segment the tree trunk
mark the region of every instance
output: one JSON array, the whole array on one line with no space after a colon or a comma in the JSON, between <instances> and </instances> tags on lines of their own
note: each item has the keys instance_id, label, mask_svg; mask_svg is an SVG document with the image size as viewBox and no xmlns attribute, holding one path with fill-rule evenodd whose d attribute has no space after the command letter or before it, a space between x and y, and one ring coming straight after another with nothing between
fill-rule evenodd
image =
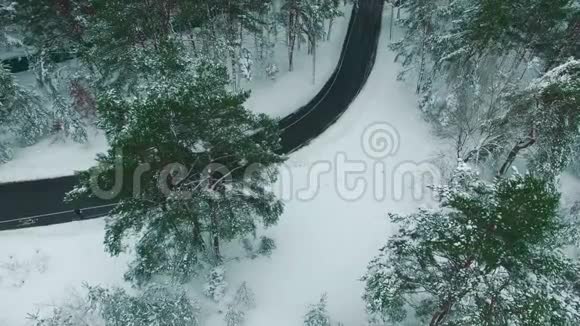
<instances>
[{"instance_id":1,"label":"tree trunk","mask_svg":"<svg viewBox=\"0 0 580 326\"><path fill-rule=\"evenodd\" d=\"M314 85L316 82L316 40L317 39L313 38L311 46L312 48L312 84Z\"/></svg>"},{"instance_id":2,"label":"tree trunk","mask_svg":"<svg viewBox=\"0 0 580 326\"><path fill-rule=\"evenodd\" d=\"M426 60L425 58L427 33L427 26L425 26L424 30L422 43L420 53L420 58L421 56L420 63L416 92L418 94L421 92L422 88L423 79L424 79Z\"/></svg>"},{"instance_id":3,"label":"tree trunk","mask_svg":"<svg viewBox=\"0 0 580 326\"><path fill-rule=\"evenodd\" d=\"M326 40L329 41L330 41L331 37L332 28L334 23L334 18L331 18L329 22L328 32L327 35Z\"/></svg>"},{"instance_id":4,"label":"tree trunk","mask_svg":"<svg viewBox=\"0 0 580 326\"><path fill-rule=\"evenodd\" d=\"M392 40L392 35L394 19L394 5L391 6L390 20L389 35L389 39Z\"/></svg>"},{"instance_id":5,"label":"tree trunk","mask_svg":"<svg viewBox=\"0 0 580 326\"><path fill-rule=\"evenodd\" d=\"M235 57L236 57L235 50L231 49L230 52L231 61L232 85L233 91L236 92L237 90L237 73L236 69L237 67Z\"/></svg>"},{"instance_id":6,"label":"tree trunk","mask_svg":"<svg viewBox=\"0 0 580 326\"><path fill-rule=\"evenodd\" d=\"M436 326L441 325L441 324L446 318L447 317L452 305L452 302L450 298L444 305L443 305L441 309L434 314L429 325L430 326Z\"/></svg>"},{"instance_id":7,"label":"tree trunk","mask_svg":"<svg viewBox=\"0 0 580 326\"><path fill-rule=\"evenodd\" d=\"M208 214L211 214L210 218L211 230L210 229L211 244L216 262L220 263L222 260L219 237L219 218L217 214L217 210L216 203L210 200L209 205L210 210ZM212 177L210 180L210 185L215 181Z\"/></svg>"},{"instance_id":8,"label":"tree trunk","mask_svg":"<svg viewBox=\"0 0 580 326\"><path fill-rule=\"evenodd\" d=\"M215 257L217 263L221 263L223 259L222 258L220 250L219 237L216 235L214 235L212 240L213 242L212 244Z\"/></svg>"},{"instance_id":9,"label":"tree trunk","mask_svg":"<svg viewBox=\"0 0 580 326\"><path fill-rule=\"evenodd\" d=\"M241 89L241 82L242 78L241 74L242 70L241 64L241 60L243 53L243 26L240 20L239 31L239 41L238 56L237 65L238 69L237 70L237 75L238 85Z\"/></svg>"},{"instance_id":10,"label":"tree trunk","mask_svg":"<svg viewBox=\"0 0 580 326\"><path fill-rule=\"evenodd\" d=\"M288 51L289 67L289 71L292 72L294 68L293 58L294 56L294 51L296 39L295 22L295 18L294 14L291 12L289 13L288 22L288 32L287 30L288 38Z\"/></svg>"}]
</instances>

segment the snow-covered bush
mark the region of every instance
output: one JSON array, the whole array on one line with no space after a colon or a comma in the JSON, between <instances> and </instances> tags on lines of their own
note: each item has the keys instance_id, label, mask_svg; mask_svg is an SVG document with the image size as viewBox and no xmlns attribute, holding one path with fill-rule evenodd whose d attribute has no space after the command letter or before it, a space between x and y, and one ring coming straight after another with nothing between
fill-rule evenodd
<instances>
[{"instance_id":1,"label":"snow-covered bush","mask_svg":"<svg viewBox=\"0 0 580 326\"><path fill-rule=\"evenodd\" d=\"M257 252L260 255L266 256L270 256L272 252L276 249L276 245L275 241L271 238L264 236L260 238L260 241L259 246Z\"/></svg>"},{"instance_id":2,"label":"snow-covered bush","mask_svg":"<svg viewBox=\"0 0 580 326\"><path fill-rule=\"evenodd\" d=\"M242 240L242 245L248 256L253 259L262 256L270 256L275 248L276 250L276 245L274 240L266 236L262 236L258 241L257 245L251 240L246 238Z\"/></svg>"},{"instance_id":3,"label":"snow-covered bush","mask_svg":"<svg viewBox=\"0 0 580 326\"><path fill-rule=\"evenodd\" d=\"M119 288L109 289L98 287L87 286L88 293L86 297L76 297L68 303L54 309L48 317L42 317L38 314L29 316L33 326L159 326L194 326L199 325L197 317L199 308L196 303L191 301L183 292L177 292L162 286L153 285L146 288L141 292L135 295L128 294L125 290Z\"/></svg>"},{"instance_id":4,"label":"snow-covered bush","mask_svg":"<svg viewBox=\"0 0 580 326\"><path fill-rule=\"evenodd\" d=\"M265 69L267 77L272 80L276 80L277 76L279 72L279 68L278 67L275 63L270 63L272 64L268 64Z\"/></svg>"},{"instance_id":5,"label":"snow-covered bush","mask_svg":"<svg viewBox=\"0 0 580 326\"><path fill-rule=\"evenodd\" d=\"M225 270L223 266L218 266L211 269L207 277L207 281L204 287L203 291L206 296L210 298L216 302L220 302L223 298L225 294L228 284L225 279Z\"/></svg>"}]
</instances>

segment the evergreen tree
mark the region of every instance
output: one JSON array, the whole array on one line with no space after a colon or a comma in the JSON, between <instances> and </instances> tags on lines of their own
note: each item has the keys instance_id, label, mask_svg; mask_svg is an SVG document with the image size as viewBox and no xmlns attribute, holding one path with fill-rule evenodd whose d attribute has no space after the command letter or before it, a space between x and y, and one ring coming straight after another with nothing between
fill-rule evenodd
<instances>
[{"instance_id":1,"label":"evergreen tree","mask_svg":"<svg viewBox=\"0 0 580 326\"><path fill-rule=\"evenodd\" d=\"M559 215L559 195L551 184L531 176L517 176L490 184L483 181L466 166L460 166L449 185L435 188L441 197L441 210L422 210L408 216L390 215L393 221L400 224L399 230L381 250L379 256L372 260L363 279L366 283L365 300L370 314L389 322L399 323L406 319L408 310L413 312L418 320L431 326L440 325L573 325L580 322L580 295L574 287L580 267L565 257L563 250L570 240L570 226Z\"/></svg>"},{"instance_id":2,"label":"evergreen tree","mask_svg":"<svg viewBox=\"0 0 580 326\"><path fill-rule=\"evenodd\" d=\"M408 0L401 3L404 13L398 21L406 31L403 39L390 45L403 66L400 78L405 77L412 71L417 79L417 91L420 95L420 106L427 117L433 123L438 134L454 143L458 157L467 162L486 165L502 176L520 153L537 143L538 130L532 127L533 121L539 122L534 110L524 109L521 103L521 94L526 94L531 81L566 63L578 45L577 31L579 6L576 0L518 0L514 1L494 0L477 1L467 0L444 2L417 0ZM554 151L561 151L562 147L552 142L553 147L538 149L555 159ZM539 164L532 162L534 171ZM569 140L574 141L574 136L568 136ZM560 166L552 171L562 170Z\"/></svg>"},{"instance_id":3,"label":"evergreen tree","mask_svg":"<svg viewBox=\"0 0 580 326\"><path fill-rule=\"evenodd\" d=\"M196 274L196 269L207 262L220 264L221 259L220 242L240 239L254 232L261 221L266 227L275 224L282 211L282 204L268 188L277 177L276 165L285 159L276 153L279 149L279 132L276 122L263 115L255 115L244 109L242 105L248 94L227 92L228 77L224 68L210 64L201 64L194 74L181 73L180 79L173 78L159 79L155 86L145 85L139 92L143 96L129 100L110 91L98 100L99 119L98 124L106 133L111 149L98 158L98 165L80 175L81 183L70 195L71 200L86 196L99 196L93 190L96 183L103 189L113 189L117 171L121 171L124 177L124 186L119 188L119 203L112 211L107 225L105 243L109 253L116 256L123 251L125 239L134 235L138 237L136 245L136 258L126 276L139 284L158 274L171 275L177 280L186 281ZM142 171L146 166L144 173L133 176L136 171Z\"/></svg>"},{"instance_id":4,"label":"evergreen tree","mask_svg":"<svg viewBox=\"0 0 580 326\"><path fill-rule=\"evenodd\" d=\"M302 29L306 35L308 40L308 51L312 56L312 83L315 83L316 77L316 52L319 40L324 40L326 37L325 21L327 20L331 21L340 16L342 16L342 12L338 8L333 0L302 0L300 11L300 21L302 25Z\"/></svg>"},{"instance_id":5,"label":"evergreen tree","mask_svg":"<svg viewBox=\"0 0 580 326\"><path fill-rule=\"evenodd\" d=\"M403 69L398 78L403 79L406 74L413 70L416 71L415 75L418 79L417 88L418 93L428 87L427 73L428 65L437 60L432 58L432 50L435 35L438 31L437 27L437 22L442 20L443 13L437 2L425 0L409 0L401 2L401 7L407 14L399 19L398 24L404 29L405 34L401 41L393 42L390 47L396 54L395 60L401 62Z\"/></svg>"},{"instance_id":6,"label":"evergreen tree","mask_svg":"<svg viewBox=\"0 0 580 326\"><path fill-rule=\"evenodd\" d=\"M20 146L27 146L33 144L49 132L51 128L50 121L51 114L43 107L41 99L16 82L10 73L0 66L0 163L7 161L12 157L13 148Z\"/></svg>"},{"instance_id":7,"label":"evergreen tree","mask_svg":"<svg viewBox=\"0 0 580 326\"><path fill-rule=\"evenodd\" d=\"M304 318L304 326L330 326L331 324L326 307L326 294L321 296L321 297L319 302L313 305L310 305L306 314Z\"/></svg>"},{"instance_id":8,"label":"evergreen tree","mask_svg":"<svg viewBox=\"0 0 580 326\"><path fill-rule=\"evenodd\" d=\"M531 51L538 55L542 55L546 51L551 52L550 47L556 44L553 42L562 36L567 27L566 21L570 18L568 14L579 9L574 7L575 0L485 0L476 6L472 19L464 20L462 26L466 34L466 39L472 48L481 53L490 49L504 53L515 50L517 52L526 49Z\"/></svg>"}]
</instances>

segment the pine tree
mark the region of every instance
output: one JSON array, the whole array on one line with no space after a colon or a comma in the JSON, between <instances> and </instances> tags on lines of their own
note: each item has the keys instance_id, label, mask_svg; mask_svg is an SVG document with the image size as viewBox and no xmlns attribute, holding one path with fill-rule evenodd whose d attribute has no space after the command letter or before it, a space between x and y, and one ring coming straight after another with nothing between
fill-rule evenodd
<instances>
[{"instance_id":1,"label":"pine tree","mask_svg":"<svg viewBox=\"0 0 580 326\"><path fill-rule=\"evenodd\" d=\"M93 192L96 183L103 189L113 189L118 171L124 175L118 196L119 203L113 210L107 225L105 244L109 253L116 256L123 251L125 238L137 235L136 258L126 276L140 284L157 274L169 275L180 281L188 281L204 263L218 264L223 259L220 250L221 242L240 239L256 230L259 222L266 226L274 225L282 212L282 204L268 188L277 176L276 165L285 159L276 153L280 149L277 123L264 115L254 115L242 107L248 95L244 93L231 93L226 88L228 83L227 72L223 67L210 64L201 64L194 74L184 73L158 80L155 86L144 85L139 92L143 96L131 100L110 92L98 99L99 125L106 133L111 149L98 158L98 165L80 175L81 183L68 199L89 196L110 196ZM138 171L145 171L141 174L132 175Z\"/></svg>"},{"instance_id":2,"label":"pine tree","mask_svg":"<svg viewBox=\"0 0 580 326\"><path fill-rule=\"evenodd\" d=\"M286 28L289 64L289 71L293 71L293 62L295 46L299 44L303 32L306 36L308 41L308 53L313 55L313 81L315 78L316 56L316 48L319 40L325 40L326 32L324 24L326 20L333 20L343 14L333 0L286 0L281 7L280 19Z\"/></svg>"},{"instance_id":3,"label":"pine tree","mask_svg":"<svg viewBox=\"0 0 580 326\"><path fill-rule=\"evenodd\" d=\"M425 0L409 0L402 2L401 7L407 14L397 22L404 29L405 34L402 40L393 43L389 46L396 54L396 61L401 60L400 62L404 69L398 77L402 80L406 74L412 70L416 70L417 82L417 92L422 92L427 85L426 75L428 74L426 70L428 64L437 60L431 58L431 49L433 46L433 37L437 31L436 27L437 23L442 17L442 11L437 2Z\"/></svg>"},{"instance_id":4,"label":"pine tree","mask_svg":"<svg viewBox=\"0 0 580 326\"><path fill-rule=\"evenodd\" d=\"M572 325L580 322L580 297L575 285L580 266L565 257L563 250L569 242L570 226L559 215L559 195L550 183L528 175L499 180L490 184L482 180L463 164L455 173L449 185L435 188L441 197L441 210L422 210L408 216L390 215L393 221L400 224L399 230L381 250L379 256L372 260L363 279L366 284L365 299L369 313L380 317L386 322L399 323L407 319L407 311L412 312L421 323L432 325Z\"/></svg>"},{"instance_id":5,"label":"pine tree","mask_svg":"<svg viewBox=\"0 0 580 326\"><path fill-rule=\"evenodd\" d=\"M401 3L403 14L398 21L406 31L403 39L392 44L392 48L403 65L402 77L412 74L417 78L417 91L420 95L420 107L439 135L453 142L458 157L467 162L485 165L501 175L507 171L515 157L521 158L520 153L536 143L537 132L530 122L537 119L531 110L522 109L520 98L532 80L567 62L578 44L577 29L579 7L577 1L567 0L550 1L542 0L518 0L514 1L494 0L479 1L465 0L446 2L410 0ZM537 149L554 156L553 150L563 147L555 145L553 149ZM538 165L532 161L533 170Z\"/></svg>"},{"instance_id":6,"label":"pine tree","mask_svg":"<svg viewBox=\"0 0 580 326\"><path fill-rule=\"evenodd\" d=\"M306 314L304 318L304 326L330 326L331 324L326 307L327 298L325 293L321 297L319 302L313 305L310 305Z\"/></svg>"},{"instance_id":7,"label":"pine tree","mask_svg":"<svg viewBox=\"0 0 580 326\"><path fill-rule=\"evenodd\" d=\"M324 40L326 35L325 24L324 26L326 20L332 20L342 15L342 13L332 0L302 0L300 12L300 21L302 24L302 29L307 36L309 52L312 56L312 82L314 85L316 78L316 52L319 40Z\"/></svg>"},{"instance_id":8,"label":"pine tree","mask_svg":"<svg viewBox=\"0 0 580 326\"><path fill-rule=\"evenodd\" d=\"M25 0L19 3L20 11L17 22L26 30L26 44L46 53L44 61L63 53L69 58L76 57L91 79L91 86L100 91L112 87L132 94L137 86L145 82L154 82L162 70L165 74L169 70L179 72L184 61L190 64L197 59L210 59L230 67L233 90L238 89L242 71L242 63L248 61L246 53L252 53L245 35L261 35L268 26L268 17L271 7L271 0L227 1L223 0L179 1L166 0L154 1L113 1L60 0L55 3L51 0L30 1Z\"/></svg>"}]
</instances>

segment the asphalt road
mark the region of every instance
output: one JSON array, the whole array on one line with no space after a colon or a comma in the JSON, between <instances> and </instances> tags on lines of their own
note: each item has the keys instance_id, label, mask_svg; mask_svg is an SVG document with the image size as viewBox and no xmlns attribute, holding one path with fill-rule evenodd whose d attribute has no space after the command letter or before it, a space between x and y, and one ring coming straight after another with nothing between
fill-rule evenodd
<instances>
[{"instance_id":1,"label":"asphalt road","mask_svg":"<svg viewBox=\"0 0 580 326\"><path fill-rule=\"evenodd\" d=\"M381 28L383 0L359 0L358 8L354 8L338 65L330 78L318 94L306 105L280 121L282 132L282 152L286 154L305 146L313 139L320 135L342 115L363 88L374 65ZM80 219L72 210L82 208L82 219L87 219L105 216L115 203L96 200L88 200L78 207L63 202L64 194L71 190L77 182L75 175L66 177L14 183L0 184L0 230L14 229L24 227L49 225L69 222Z\"/></svg>"},{"instance_id":2,"label":"asphalt road","mask_svg":"<svg viewBox=\"0 0 580 326\"><path fill-rule=\"evenodd\" d=\"M384 0L359 0L359 8L352 14L339 62L334 72L322 89L308 104L281 120L280 125L283 131L282 136L282 145L284 152L288 153L307 145L313 139L320 135L344 113L363 88L374 66L380 33Z\"/></svg>"}]
</instances>

